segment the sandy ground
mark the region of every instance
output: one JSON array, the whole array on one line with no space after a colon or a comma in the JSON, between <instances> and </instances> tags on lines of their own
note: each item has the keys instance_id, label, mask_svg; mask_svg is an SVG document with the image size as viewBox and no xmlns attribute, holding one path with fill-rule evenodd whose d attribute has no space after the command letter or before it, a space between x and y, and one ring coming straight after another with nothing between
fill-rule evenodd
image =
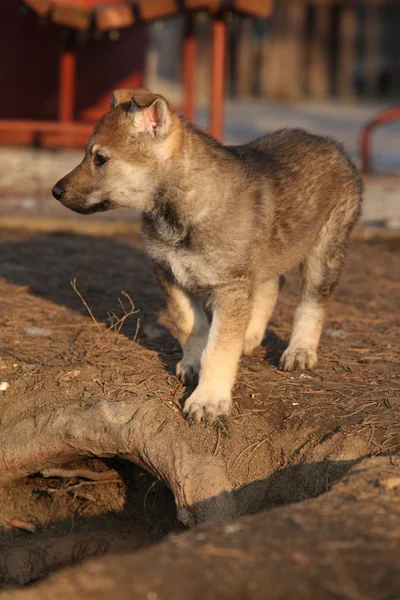
<instances>
[{"instance_id":1,"label":"sandy ground","mask_svg":"<svg viewBox=\"0 0 400 600\"><path fill-rule=\"evenodd\" d=\"M193 453L219 457L233 486L241 512L253 512L322 494L363 456L392 453L400 448L399 314L400 290L397 241L353 242L342 283L333 299L321 343L319 366L311 373L282 373L276 366L288 340L298 292L297 275L289 276L269 327L263 347L253 358L243 358L234 395L234 410L229 422L209 428L189 426L180 415L180 402L190 393L173 376L180 353L163 301L134 225L131 232L118 235L71 233L60 230L46 233L29 230L1 230L0 301L2 336L0 351L0 379L10 387L0 394L0 433L10 431L22 419L47 414L65 405L90 406L102 399L114 402L143 401L161 428L168 427L172 436L185 440ZM176 518L171 492L137 468L117 461L87 458L71 466L109 473L109 484L86 484L78 477L44 479L39 473L5 490L0 490L0 577L6 585L26 584L65 564L81 561L85 556L136 549L161 538L165 533L182 528ZM108 330L115 315L124 315L119 297L129 313L130 305L120 290L127 291L136 308L119 333ZM27 522L36 528L34 535L10 526L12 518ZM76 277L77 288L92 311L96 324L69 283ZM64 382L61 378L72 370L79 373Z\"/></svg>"}]
</instances>

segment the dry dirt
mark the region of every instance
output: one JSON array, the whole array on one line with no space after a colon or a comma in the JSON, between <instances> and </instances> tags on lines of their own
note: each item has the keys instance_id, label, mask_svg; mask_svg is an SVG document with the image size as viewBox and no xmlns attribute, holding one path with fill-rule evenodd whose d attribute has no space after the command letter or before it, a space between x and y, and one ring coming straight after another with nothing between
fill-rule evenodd
<instances>
[{"instance_id":1,"label":"dry dirt","mask_svg":"<svg viewBox=\"0 0 400 600\"><path fill-rule=\"evenodd\" d=\"M400 545L399 538L400 516L400 455L367 458L352 468L332 489L316 498L262 512L225 524L203 525L182 534L169 535L160 543L138 552L99 557L52 575L34 585L0 594L1 600L156 600L292 600L398 600L400 596Z\"/></svg>"},{"instance_id":2,"label":"dry dirt","mask_svg":"<svg viewBox=\"0 0 400 600\"><path fill-rule=\"evenodd\" d=\"M240 515L313 497L325 492L364 456L393 453L400 448L400 353L400 275L398 267L400 240L353 242L343 280L331 304L319 352L320 363L313 373L282 373L276 366L288 340L298 293L297 275L288 277L265 338L265 346L255 357L243 359L234 395L234 411L228 423L222 422L211 428L188 425L181 416L178 403L188 394L173 375L180 354L160 291L153 276L150 262L143 253L137 229L134 223L131 231L112 236L80 233L6 229L1 231L0 293L1 324L0 381L9 384L8 390L0 392L0 433L9 431L22 420L39 417L66 406L88 407L100 402L141 402L152 414L158 430L186 443L194 454L220 458L234 489ZM135 465L119 459L88 457L65 467L110 473L107 480L94 482L81 477L45 478L38 473L0 490L0 578L5 586L27 584L63 565L81 561L85 556L134 550L162 538L168 532L183 529L176 516L173 496L166 486ZM10 524L14 518L36 528L33 534ZM75 377L59 378L75 370ZM69 283L76 279L76 291Z\"/></svg>"}]
</instances>

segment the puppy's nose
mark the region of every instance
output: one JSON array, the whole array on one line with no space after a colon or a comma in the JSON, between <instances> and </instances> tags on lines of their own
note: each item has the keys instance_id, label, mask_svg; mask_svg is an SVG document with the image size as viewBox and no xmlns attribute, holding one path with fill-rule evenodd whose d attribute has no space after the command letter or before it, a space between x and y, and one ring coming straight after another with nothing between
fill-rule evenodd
<instances>
[{"instance_id":1,"label":"puppy's nose","mask_svg":"<svg viewBox=\"0 0 400 600\"><path fill-rule=\"evenodd\" d=\"M52 192L53 195L56 200L61 201L61 200L64 195L64 190L61 185L59 185L58 183L53 187Z\"/></svg>"}]
</instances>

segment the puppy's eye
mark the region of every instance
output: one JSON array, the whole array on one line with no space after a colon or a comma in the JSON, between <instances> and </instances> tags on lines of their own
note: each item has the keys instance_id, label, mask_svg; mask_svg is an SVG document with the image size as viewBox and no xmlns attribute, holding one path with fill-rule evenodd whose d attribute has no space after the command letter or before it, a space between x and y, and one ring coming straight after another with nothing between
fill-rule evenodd
<instances>
[{"instance_id":1,"label":"puppy's eye","mask_svg":"<svg viewBox=\"0 0 400 600\"><path fill-rule=\"evenodd\" d=\"M108 160L108 158L98 153L97 153L94 158L94 163L96 167L100 167L104 165Z\"/></svg>"}]
</instances>

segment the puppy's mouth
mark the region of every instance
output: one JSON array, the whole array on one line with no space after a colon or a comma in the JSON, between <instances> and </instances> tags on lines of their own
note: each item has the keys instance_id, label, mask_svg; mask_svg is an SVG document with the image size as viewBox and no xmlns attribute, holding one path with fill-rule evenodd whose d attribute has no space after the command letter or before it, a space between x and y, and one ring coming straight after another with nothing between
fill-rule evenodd
<instances>
[{"instance_id":1,"label":"puppy's mouth","mask_svg":"<svg viewBox=\"0 0 400 600\"><path fill-rule=\"evenodd\" d=\"M87 207L83 206L76 206L70 207L73 211L84 215L88 215L100 212L104 212L113 208L114 208L110 200L104 200L98 203Z\"/></svg>"}]
</instances>

